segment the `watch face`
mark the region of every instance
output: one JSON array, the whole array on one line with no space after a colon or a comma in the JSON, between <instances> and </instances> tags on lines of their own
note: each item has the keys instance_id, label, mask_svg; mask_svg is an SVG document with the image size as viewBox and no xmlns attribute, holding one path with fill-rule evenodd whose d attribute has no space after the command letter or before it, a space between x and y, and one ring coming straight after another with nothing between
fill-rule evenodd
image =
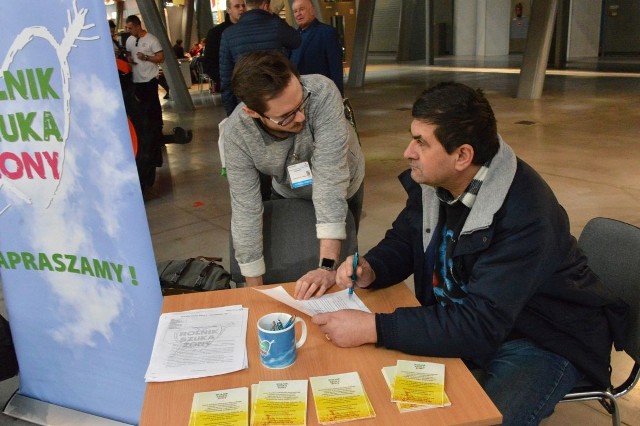
<instances>
[{"instance_id":1,"label":"watch face","mask_svg":"<svg viewBox=\"0 0 640 426\"><path fill-rule=\"evenodd\" d=\"M321 268L334 269L336 265L336 261L334 259L322 258L320 264L320 266Z\"/></svg>"}]
</instances>

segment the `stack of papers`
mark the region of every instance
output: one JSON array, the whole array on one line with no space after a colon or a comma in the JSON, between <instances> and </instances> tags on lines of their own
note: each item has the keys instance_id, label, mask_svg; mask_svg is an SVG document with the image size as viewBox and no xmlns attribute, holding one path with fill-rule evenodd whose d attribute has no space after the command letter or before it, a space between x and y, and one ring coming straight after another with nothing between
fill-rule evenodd
<instances>
[{"instance_id":1,"label":"stack of papers","mask_svg":"<svg viewBox=\"0 0 640 426\"><path fill-rule=\"evenodd\" d=\"M360 310L366 312L371 312L357 295L355 292L349 296L347 288L345 290L327 294L307 300L297 300L290 296L282 286L277 287L264 290L253 287L254 289L310 316L321 313L332 312L345 309L351 309Z\"/></svg>"},{"instance_id":2,"label":"stack of papers","mask_svg":"<svg viewBox=\"0 0 640 426\"><path fill-rule=\"evenodd\" d=\"M244 308L240 305L226 307L185 311L162 314L159 321L149 366L145 375L145 382L159 382L213 376L241 370L248 367L246 343L248 308Z\"/></svg>"},{"instance_id":3,"label":"stack of papers","mask_svg":"<svg viewBox=\"0 0 640 426\"><path fill-rule=\"evenodd\" d=\"M399 360L396 366L385 367L381 370L391 392L391 400L397 404L399 411L405 412L447 406L452 405L444 390L445 364Z\"/></svg>"},{"instance_id":4,"label":"stack of papers","mask_svg":"<svg viewBox=\"0 0 640 426\"><path fill-rule=\"evenodd\" d=\"M189 422L189 426L209 426L214 425L237 426L247 426L248 422L248 387L242 387L233 389L195 393L193 398L191 414Z\"/></svg>"},{"instance_id":5,"label":"stack of papers","mask_svg":"<svg viewBox=\"0 0 640 426\"><path fill-rule=\"evenodd\" d=\"M251 394L252 407L251 422L251 426L266 425L293 426L302 426L306 425L307 410L307 396L308 380L289 380L287 381L262 381L255 385L252 385Z\"/></svg>"},{"instance_id":6,"label":"stack of papers","mask_svg":"<svg viewBox=\"0 0 640 426\"><path fill-rule=\"evenodd\" d=\"M310 377L310 381L316 408L318 422L322 424L329 424L367 418L372 418L376 416L375 412L365 391L361 380L357 372L348 373L328 376Z\"/></svg>"}]
</instances>

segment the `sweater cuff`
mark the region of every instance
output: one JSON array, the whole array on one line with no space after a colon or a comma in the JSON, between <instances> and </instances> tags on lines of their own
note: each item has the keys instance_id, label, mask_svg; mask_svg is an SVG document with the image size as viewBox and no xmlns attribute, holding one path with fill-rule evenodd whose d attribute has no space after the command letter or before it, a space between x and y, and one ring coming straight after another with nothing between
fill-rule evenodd
<instances>
[{"instance_id":1,"label":"sweater cuff","mask_svg":"<svg viewBox=\"0 0 640 426\"><path fill-rule=\"evenodd\" d=\"M320 239L329 239L346 240L346 225L345 221L340 223L328 223L316 224L317 238Z\"/></svg>"},{"instance_id":2,"label":"sweater cuff","mask_svg":"<svg viewBox=\"0 0 640 426\"><path fill-rule=\"evenodd\" d=\"M258 260L248 263L243 264L239 264L240 269L241 273L244 277L259 277L264 275L266 271L265 261L263 256L258 259Z\"/></svg>"}]
</instances>

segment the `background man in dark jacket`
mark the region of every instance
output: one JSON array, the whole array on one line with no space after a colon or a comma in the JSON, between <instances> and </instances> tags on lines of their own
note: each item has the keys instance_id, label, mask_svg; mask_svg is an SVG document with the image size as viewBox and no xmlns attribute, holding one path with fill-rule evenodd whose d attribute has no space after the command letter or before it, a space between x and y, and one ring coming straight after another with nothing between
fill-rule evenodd
<instances>
[{"instance_id":1,"label":"background man in dark jacket","mask_svg":"<svg viewBox=\"0 0 640 426\"><path fill-rule=\"evenodd\" d=\"M627 305L611 298L599 279L587 266L587 261L570 232L567 215L542 177L520 159L498 135L493 111L481 92L459 83L443 83L425 91L413 105L412 139L404 153L412 168L399 177L409 196L406 205L383 240L359 260L356 287L384 287L400 282L413 273L417 297L422 307L400 308L390 314L373 314L349 310L313 316L313 320L336 346L349 347L370 343L414 354L445 357L459 357L484 373L479 382L504 416L504 425L537 424L552 413L556 404L584 375L602 385L610 384L609 365L612 340L611 330L623 330ZM342 287L351 287L352 261L350 257L337 269L336 282Z\"/></svg>"},{"instance_id":2,"label":"background man in dark jacket","mask_svg":"<svg viewBox=\"0 0 640 426\"><path fill-rule=\"evenodd\" d=\"M342 47L339 41L337 31L332 26L319 22L316 18L316 13L311 0L294 0L292 8L294 15L302 40L300 47L294 50L291 55L291 60L297 68L300 74L322 74L334 81L344 98L343 68L342 61Z\"/></svg>"},{"instance_id":3,"label":"background man in dark jacket","mask_svg":"<svg viewBox=\"0 0 640 426\"><path fill-rule=\"evenodd\" d=\"M227 0L226 7L225 21L215 26L208 31L206 38L206 47L204 51L203 62L203 68L206 74L214 81L215 91L220 92L220 78L219 57L221 40L223 31L232 25L238 22L239 18L245 11L245 0Z\"/></svg>"},{"instance_id":4,"label":"background man in dark jacket","mask_svg":"<svg viewBox=\"0 0 640 426\"><path fill-rule=\"evenodd\" d=\"M275 50L284 53L288 58L291 51L300 45L301 39L299 34L283 20L270 12L268 0L245 0L246 11L240 18L237 24L230 27L223 32L220 48L220 63L221 97L227 116L231 114L239 102L233 94L231 86L231 80L234 67L240 56L250 52L262 50Z\"/></svg>"}]
</instances>

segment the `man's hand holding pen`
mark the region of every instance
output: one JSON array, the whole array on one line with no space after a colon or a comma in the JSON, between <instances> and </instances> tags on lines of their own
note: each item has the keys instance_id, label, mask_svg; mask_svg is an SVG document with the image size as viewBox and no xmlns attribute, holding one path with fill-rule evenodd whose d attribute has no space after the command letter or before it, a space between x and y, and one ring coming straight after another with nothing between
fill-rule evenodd
<instances>
[{"instance_id":1,"label":"man's hand holding pen","mask_svg":"<svg viewBox=\"0 0 640 426\"><path fill-rule=\"evenodd\" d=\"M336 284L342 288L354 288L351 286L355 285L355 289L368 287L375 279L375 273L364 257L360 256L358 257L356 267L354 272L354 260L355 256L348 256L345 260L339 267L336 274Z\"/></svg>"},{"instance_id":2,"label":"man's hand holding pen","mask_svg":"<svg viewBox=\"0 0 640 426\"><path fill-rule=\"evenodd\" d=\"M375 314L354 310L347 309L328 313L317 314L312 317L312 322L318 326L330 342L340 347L353 347L377 342L377 336L375 322ZM353 256L348 256L336 271L336 282L340 288L365 288L375 281L375 273L365 258L357 254Z\"/></svg>"}]
</instances>

